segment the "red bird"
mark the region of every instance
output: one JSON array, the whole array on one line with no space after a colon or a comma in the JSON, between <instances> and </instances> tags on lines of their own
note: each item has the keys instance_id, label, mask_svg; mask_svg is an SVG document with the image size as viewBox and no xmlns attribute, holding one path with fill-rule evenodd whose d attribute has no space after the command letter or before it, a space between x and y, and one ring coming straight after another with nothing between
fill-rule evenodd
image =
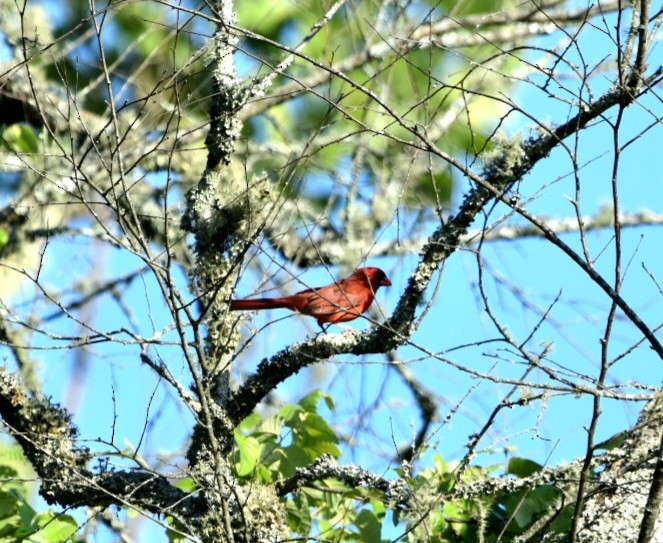
<instances>
[{"instance_id":1,"label":"red bird","mask_svg":"<svg viewBox=\"0 0 663 543\"><path fill-rule=\"evenodd\" d=\"M365 267L358 269L348 277L339 281L323 287L307 289L289 296L274 298L262 298L231 300L230 305L230 310L255 310L279 308L286 308L307 315L314 316L321 327L326 323L334 323L350 321L355 319L368 310L374 299L376 291L382 286L391 286L391 282L381 269L374 267Z\"/></svg>"}]
</instances>

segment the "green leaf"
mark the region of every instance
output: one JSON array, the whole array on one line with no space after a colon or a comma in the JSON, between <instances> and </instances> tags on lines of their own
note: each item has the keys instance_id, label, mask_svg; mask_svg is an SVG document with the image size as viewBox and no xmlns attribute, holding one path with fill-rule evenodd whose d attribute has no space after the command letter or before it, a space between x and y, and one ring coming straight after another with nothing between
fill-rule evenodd
<instances>
[{"instance_id":1,"label":"green leaf","mask_svg":"<svg viewBox=\"0 0 663 543\"><path fill-rule=\"evenodd\" d=\"M517 525L521 528L525 528L529 526L544 513L548 511L555 506L560 494L559 490L549 485L543 485L528 491L520 492L514 494L509 497L506 503L508 511L513 515Z\"/></svg>"},{"instance_id":2,"label":"green leaf","mask_svg":"<svg viewBox=\"0 0 663 543\"><path fill-rule=\"evenodd\" d=\"M290 2L275 2L272 0L244 0L237 2L236 7L238 19L242 27L252 30L259 30L261 34L267 37L276 39L280 30L286 23L296 20L297 16L301 15L302 7L298 4Z\"/></svg>"},{"instance_id":3,"label":"green leaf","mask_svg":"<svg viewBox=\"0 0 663 543\"><path fill-rule=\"evenodd\" d=\"M288 404L281 407L279 411L279 415L284 421L287 424L291 422L297 418L299 414L303 411L301 406L293 404Z\"/></svg>"},{"instance_id":4,"label":"green leaf","mask_svg":"<svg viewBox=\"0 0 663 543\"><path fill-rule=\"evenodd\" d=\"M193 492L197 490L197 486L193 478L188 477L176 482L174 486L186 492Z\"/></svg>"},{"instance_id":5,"label":"green leaf","mask_svg":"<svg viewBox=\"0 0 663 543\"><path fill-rule=\"evenodd\" d=\"M377 518L374 513L364 508L357 516L354 523L359 528L362 543L381 543L381 523Z\"/></svg>"},{"instance_id":6,"label":"green leaf","mask_svg":"<svg viewBox=\"0 0 663 543\"><path fill-rule=\"evenodd\" d=\"M2 137L9 146L18 152L27 153L37 153L39 150L39 140L32 127L19 123L8 126L3 132Z\"/></svg>"},{"instance_id":7,"label":"green leaf","mask_svg":"<svg viewBox=\"0 0 663 543\"><path fill-rule=\"evenodd\" d=\"M443 457L439 455L435 455L433 462L436 469L440 474L446 474L450 473L451 469L449 464Z\"/></svg>"},{"instance_id":8,"label":"green leaf","mask_svg":"<svg viewBox=\"0 0 663 543\"><path fill-rule=\"evenodd\" d=\"M262 418L259 413L255 412L243 419L239 426L239 428L242 432L246 432L256 429L261 422Z\"/></svg>"},{"instance_id":9,"label":"green leaf","mask_svg":"<svg viewBox=\"0 0 663 543\"><path fill-rule=\"evenodd\" d=\"M308 412L313 413L317 413L317 406L320 400L323 399L330 410L334 411L334 403L333 399L330 395L319 390L316 390L305 396L298 404Z\"/></svg>"},{"instance_id":10,"label":"green leaf","mask_svg":"<svg viewBox=\"0 0 663 543\"><path fill-rule=\"evenodd\" d=\"M279 417L285 426L292 430L292 439L298 453L304 452L309 460L306 464L324 454L330 454L336 457L340 457L340 451L337 446L338 439L335 433L324 418L317 414L317 407L321 398L331 410L334 406L333 399L328 395L319 391L314 391L302 399L298 405L287 405L282 407L279 412ZM291 452L296 449L286 448L286 453Z\"/></svg>"},{"instance_id":11,"label":"green leaf","mask_svg":"<svg viewBox=\"0 0 663 543\"><path fill-rule=\"evenodd\" d=\"M308 497L305 495L298 495L294 499L286 501L286 507L288 524L292 530L300 534L307 534L310 532L312 525L311 509L308 502Z\"/></svg>"},{"instance_id":12,"label":"green leaf","mask_svg":"<svg viewBox=\"0 0 663 543\"><path fill-rule=\"evenodd\" d=\"M443 207L449 204L451 199L453 180L451 174L446 169L432 174L425 172L418 178L415 186L416 190L407 192L408 203L413 204L421 204L423 198L426 205L433 201Z\"/></svg>"},{"instance_id":13,"label":"green leaf","mask_svg":"<svg viewBox=\"0 0 663 543\"><path fill-rule=\"evenodd\" d=\"M36 542L53 543L71 543L75 534L78 530L78 526L75 520L71 516L64 514L57 514L51 511L38 514L34 518L31 527L34 531L34 535L29 539Z\"/></svg>"},{"instance_id":14,"label":"green leaf","mask_svg":"<svg viewBox=\"0 0 663 543\"><path fill-rule=\"evenodd\" d=\"M628 436L628 432L624 431L616 434L607 440L596 445L597 449L601 448L609 451L621 447L625 440Z\"/></svg>"},{"instance_id":15,"label":"green leaf","mask_svg":"<svg viewBox=\"0 0 663 543\"><path fill-rule=\"evenodd\" d=\"M239 454L239 463L237 467L237 472L240 477L252 475L255 473L261 455L262 447L258 440L251 436L246 436L237 430L235 430L234 434Z\"/></svg>"},{"instance_id":16,"label":"green leaf","mask_svg":"<svg viewBox=\"0 0 663 543\"><path fill-rule=\"evenodd\" d=\"M260 430L265 433L270 434L274 436L279 436L285 422L281 416L271 416L264 420L260 427Z\"/></svg>"},{"instance_id":17,"label":"green leaf","mask_svg":"<svg viewBox=\"0 0 663 543\"><path fill-rule=\"evenodd\" d=\"M521 478L527 477L541 470L543 466L531 460L522 458L510 458L507 468L507 473L515 475Z\"/></svg>"},{"instance_id":18,"label":"green leaf","mask_svg":"<svg viewBox=\"0 0 663 543\"><path fill-rule=\"evenodd\" d=\"M305 450L309 452L309 456L313 460L324 454L330 454L336 458L340 457L340 451L336 445L338 441L334 432L325 419L318 415L311 413L307 413L302 415L300 424L293 428L297 441Z\"/></svg>"},{"instance_id":19,"label":"green leaf","mask_svg":"<svg viewBox=\"0 0 663 543\"><path fill-rule=\"evenodd\" d=\"M0 519L6 519L13 516L17 513L18 509L18 503L17 496L12 492L0 492Z\"/></svg>"},{"instance_id":20,"label":"green leaf","mask_svg":"<svg viewBox=\"0 0 663 543\"><path fill-rule=\"evenodd\" d=\"M294 475L296 468L301 467L308 466L311 460L310 457L303 448L297 445L291 445L278 451L280 457L276 464L276 467L279 473L284 477L290 477Z\"/></svg>"},{"instance_id":21,"label":"green leaf","mask_svg":"<svg viewBox=\"0 0 663 543\"><path fill-rule=\"evenodd\" d=\"M370 503L377 518L381 522L385 519L386 513L386 507L383 501L376 499L372 499Z\"/></svg>"},{"instance_id":22,"label":"green leaf","mask_svg":"<svg viewBox=\"0 0 663 543\"><path fill-rule=\"evenodd\" d=\"M306 452L309 459L313 460L324 454L330 454L335 457L340 457L340 451L337 446L338 439L335 433L324 418L317 413L317 407L320 400L324 400L329 409L333 409L334 405L332 397L320 391L313 391L300 401L298 406L284 406L280 413L285 420L285 424L293 430L293 442Z\"/></svg>"},{"instance_id":23,"label":"green leaf","mask_svg":"<svg viewBox=\"0 0 663 543\"><path fill-rule=\"evenodd\" d=\"M498 10L506 9L508 5L504 0L463 0L465 1L458 2L454 4L454 16L466 15L484 13L492 13Z\"/></svg>"},{"instance_id":24,"label":"green leaf","mask_svg":"<svg viewBox=\"0 0 663 543\"><path fill-rule=\"evenodd\" d=\"M535 500L531 500L525 499L519 503L515 512L514 518L516 523L519 527L523 528L527 526L531 523L534 516L539 510L538 505Z\"/></svg>"},{"instance_id":25,"label":"green leaf","mask_svg":"<svg viewBox=\"0 0 663 543\"><path fill-rule=\"evenodd\" d=\"M33 523L37 515L36 510L31 507L27 502L21 501L23 502L19 502L19 507L18 512L21 520L22 526L31 531L33 531L33 528L29 528Z\"/></svg>"},{"instance_id":26,"label":"green leaf","mask_svg":"<svg viewBox=\"0 0 663 543\"><path fill-rule=\"evenodd\" d=\"M0 253L1 255L4 250L9 242L9 232L3 228L0 228Z\"/></svg>"},{"instance_id":27,"label":"green leaf","mask_svg":"<svg viewBox=\"0 0 663 543\"><path fill-rule=\"evenodd\" d=\"M19 531L23 525L19 516L17 515L13 515L7 517L0 520L0 543L7 541L15 542L17 539L17 535Z\"/></svg>"},{"instance_id":28,"label":"green leaf","mask_svg":"<svg viewBox=\"0 0 663 543\"><path fill-rule=\"evenodd\" d=\"M558 514L550 525L550 531L558 533L567 534L571 529L573 517L575 513L574 507L573 503L563 509L560 514Z\"/></svg>"}]
</instances>

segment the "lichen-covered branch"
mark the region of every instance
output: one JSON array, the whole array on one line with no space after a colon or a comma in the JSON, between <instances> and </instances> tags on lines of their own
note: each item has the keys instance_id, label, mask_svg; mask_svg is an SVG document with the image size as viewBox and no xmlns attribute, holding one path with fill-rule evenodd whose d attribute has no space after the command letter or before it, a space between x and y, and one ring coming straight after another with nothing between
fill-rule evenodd
<instances>
[{"instance_id":1,"label":"lichen-covered branch","mask_svg":"<svg viewBox=\"0 0 663 543\"><path fill-rule=\"evenodd\" d=\"M238 39L229 31L236 18L231 0L219 0L210 4L219 18L213 40L211 72L213 80L210 113L210 126L206 141L208 156L207 165L198 184L188 192L182 226L195 237L196 264L190 271L192 282L198 294L201 314L194 326L197 337L196 357L188 357L189 368L200 403L200 414L187 454L190 470L198 485L206 511L196 517L197 535L206 542L254 542L278 540L284 533L284 512L275 494L268 488L244 492L235 475L229 456L233 442L233 426L226 413L230 389L229 378L239 334L234 322L228 315L227 301L232 292L241 260L272 210L274 197L271 188L263 180L247 179L241 166L233 163L232 156L243 125L237 114L246 100L247 90L236 71L234 57Z\"/></svg>"},{"instance_id":2,"label":"lichen-covered branch","mask_svg":"<svg viewBox=\"0 0 663 543\"><path fill-rule=\"evenodd\" d=\"M590 460L592 470L598 474L589 484L587 510L582 519L578 542L586 543L610 542L639 543L658 541L663 530L657 503L650 498L659 491L659 445L661 437L661 396L652 399L643 411L636 426L603 444L608 450ZM518 541L540 541L549 521L572 505L584 459L580 458L556 467L541 467L528 476L478 477L474 476L460 480L448 493L440 493L437 478L430 481L433 501L422 511L421 496L427 490L419 485L408 483L405 479L387 480L358 466L340 465L330 456L322 456L309 466L297 469L294 476L276 483L276 492L282 496L307 488L324 489L326 478L340 481L355 489L382 492L384 501L392 506L410 511L420 520L447 502L458 500L478 500L494 497L516 496L529 493L540 487L548 486L556 489L566 497L551 505L549 514L542 515L540 522L534 522ZM649 500L642 490L642 481L650 486ZM650 535L642 537L644 530Z\"/></svg>"},{"instance_id":3,"label":"lichen-covered branch","mask_svg":"<svg viewBox=\"0 0 663 543\"><path fill-rule=\"evenodd\" d=\"M11 434L18 442L41 480L40 493L48 503L75 507L79 506L100 507L111 505L128 505L161 514L166 512L177 518L187 519L202 506L200 500L171 484L166 477L141 470L111 471L94 472L88 467L93 458L89 450L76 444L78 432L67 412L44 397L29 392L19 379L4 367L0 367L0 416Z\"/></svg>"},{"instance_id":4,"label":"lichen-covered branch","mask_svg":"<svg viewBox=\"0 0 663 543\"><path fill-rule=\"evenodd\" d=\"M299 468L294 476L276 483L276 492L281 496L297 491L304 487L325 479L335 479L343 482L352 488L364 488L368 490L377 490L384 493L386 501L401 504L405 504L411 495L411 490L404 479L388 480L374 474L363 468L356 466L347 466L339 465L330 455L323 455L308 467Z\"/></svg>"},{"instance_id":5,"label":"lichen-covered branch","mask_svg":"<svg viewBox=\"0 0 663 543\"><path fill-rule=\"evenodd\" d=\"M643 510L643 516L638 537L638 543L650 543L655 541L656 528L659 523L663 526L663 522L659 522L660 515L663 508L663 433L661 433L656 463L653 473L649 494Z\"/></svg>"},{"instance_id":6,"label":"lichen-covered branch","mask_svg":"<svg viewBox=\"0 0 663 543\"><path fill-rule=\"evenodd\" d=\"M660 541L663 534L663 520L660 515L660 495L661 475L660 444L663 437L663 397L659 394L650 401L640 415L637 425L621 437L619 446L609 452L622 460L606 464L597 477L591 483L577 536L578 543L595 543L619 541L625 543L640 543ZM596 492L596 488L605 488L604 492ZM643 492L643 488L649 488L648 492Z\"/></svg>"}]
</instances>

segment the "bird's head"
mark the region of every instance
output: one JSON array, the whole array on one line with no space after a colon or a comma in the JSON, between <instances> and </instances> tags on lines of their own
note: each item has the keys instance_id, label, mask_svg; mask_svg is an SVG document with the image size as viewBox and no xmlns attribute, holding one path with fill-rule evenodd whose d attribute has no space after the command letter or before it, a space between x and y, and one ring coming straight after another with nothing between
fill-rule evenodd
<instances>
[{"instance_id":1,"label":"bird's head","mask_svg":"<svg viewBox=\"0 0 663 543\"><path fill-rule=\"evenodd\" d=\"M375 267L364 267L356 270L355 274L362 275L366 277L372 290L375 292L379 287L384 286L391 286L392 284L388 277L386 275L384 271L379 268Z\"/></svg>"}]
</instances>

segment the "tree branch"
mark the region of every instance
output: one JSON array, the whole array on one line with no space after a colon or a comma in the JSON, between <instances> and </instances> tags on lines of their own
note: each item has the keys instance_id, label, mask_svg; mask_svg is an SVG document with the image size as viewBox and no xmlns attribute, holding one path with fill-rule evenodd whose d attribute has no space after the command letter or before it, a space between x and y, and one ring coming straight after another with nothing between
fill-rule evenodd
<instances>
[{"instance_id":1,"label":"tree branch","mask_svg":"<svg viewBox=\"0 0 663 543\"><path fill-rule=\"evenodd\" d=\"M0 367L0 416L13 436L18 442L41 480L40 493L48 503L75 507L79 506L104 507L112 504L136 507L160 514L167 513L179 518L190 518L191 514L202 506L200 500L172 485L165 476L138 470L106 471L96 475L86 467L93 458L89 450L75 445L79 430L71 423L71 417L65 410L39 395L31 393L4 367Z\"/></svg>"},{"instance_id":2,"label":"tree branch","mask_svg":"<svg viewBox=\"0 0 663 543\"><path fill-rule=\"evenodd\" d=\"M284 496L314 482L326 479L335 479L343 482L354 488L364 487L370 490L378 490L384 492L387 500L405 504L411 492L405 479L387 480L374 474L363 468L355 466L341 466L329 455L322 455L312 465L297 469L296 474L288 479L276 482L276 491L279 496Z\"/></svg>"}]
</instances>

